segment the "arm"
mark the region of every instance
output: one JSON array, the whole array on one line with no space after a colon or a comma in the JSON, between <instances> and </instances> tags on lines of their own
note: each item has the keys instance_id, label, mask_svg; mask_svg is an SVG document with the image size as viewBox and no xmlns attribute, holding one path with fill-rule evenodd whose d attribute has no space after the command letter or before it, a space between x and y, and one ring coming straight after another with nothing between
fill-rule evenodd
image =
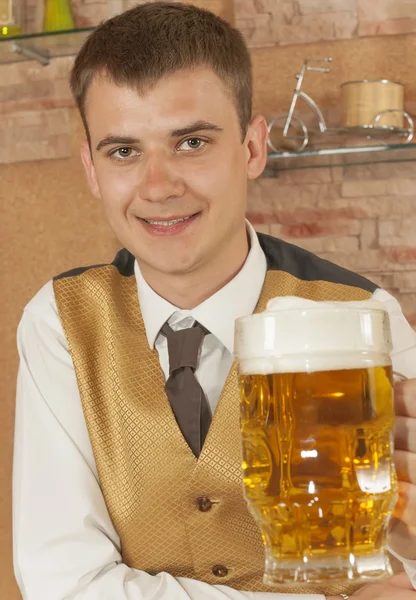
<instances>
[{"instance_id":1,"label":"arm","mask_svg":"<svg viewBox=\"0 0 416 600\"><path fill-rule=\"evenodd\" d=\"M302 600L323 600L323 596L240 592L225 586L212 586L200 581L173 577L166 572L153 576L143 571L133 569L122 563L120 541L109 516L101 490L79 396L74 370L53 300L52 286L48 284L28 306L19 327L18 344L20 359L16 411L13 493L14 563L17 580L24 600Z\"/></svg>"}]
</instances>

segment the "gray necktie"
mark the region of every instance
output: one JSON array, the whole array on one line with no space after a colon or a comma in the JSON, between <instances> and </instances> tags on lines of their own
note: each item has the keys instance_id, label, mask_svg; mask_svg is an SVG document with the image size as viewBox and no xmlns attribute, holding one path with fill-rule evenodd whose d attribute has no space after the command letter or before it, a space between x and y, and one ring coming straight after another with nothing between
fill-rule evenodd
<instances>
[{"instance_id":1,"label":"gray necktie","mask_svg":"<svg viewBox=\"0 0 416 600\"><path fill-rule=\"evenodd\" d=\"M174 332L167 323L161 328L161 333L167 337L169 360L169 377L164 387L181 432L195 456L199 456L212 419L211 411L204 393L195 375L202 342L207 330L197 323L192 327Z\"/></svg>"}]
</instances>

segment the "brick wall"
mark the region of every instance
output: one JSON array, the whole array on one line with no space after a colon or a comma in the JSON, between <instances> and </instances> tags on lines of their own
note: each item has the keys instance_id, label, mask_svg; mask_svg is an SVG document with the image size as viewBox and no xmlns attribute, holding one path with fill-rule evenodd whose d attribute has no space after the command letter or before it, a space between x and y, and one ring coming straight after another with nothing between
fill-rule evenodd
<instances>
[{"instance_id":1,"label":"brick wall","mask_svg":"<svg viewBox=\"0 0 416 600\"><path fill-rule=\"evenodd\" d=\"M416 32L416 4L408 0L234 0L234 11L237 25L245 34L251 45L304 43L322 40L348 38L359 36L387 35L412 32ZM141 0L70 0L76 25L82 27L96 24L101 20L107 18L141 2ZM42 17L42 3L37 0L26 0L25 7L26 15L25 32L33 32L39 29ZM207 7L211 2L213 9L218 0L202 0L201 4Z\"/></svg>"},{"instance_id":2,"label":"brick wall","mask_svg":"<svg viewBox=\"0 0 416 600\"><path fill-rule=\"evenodd\" d=\"M111 17L137 4L141 3L140 0L79 0L71 0L70 2L76 27L84 27L95 26L101 21ZM38 0L26 0L25 9L25 23L24 28L26 33L33 33L39 31L42 26L43 12L43 3Z\"/></svg>"},{"instance_id":3,"label":"brick wall","mask_svg":"<svg viewBox=\"0 0 416 600\"><path fill-rule=\"evenodd\" d=\"M70 0L70 4L72 9L72 13L76 27L82 28L96 25L100 22L124 11L138 4L142 4L145 0ZM25 20L24 29L26 33L32 33L40 30L43 16L43 3L38 0L26 0L25 9ZM232 3L228 0L189 0L190 3L202 6L209 9L226 18L230 18L233 12L228 9Z\"/></svg>"},{"instance_id":4,"label":"brick wall","mask_svg":"<svg viewBox=\"0 0 416 600\"><path fill-rule=\"evenodd\" d=\"M411 162L373 165L339 167L282 172L278 178L261 178L250 185L249 204L249 218L257 230L271 234L309 250L325 258L362 274L389 291L399 300L409 321L416 328L416 168Z\"/></svg>"},{"instance_id":5,"label":"brick wall","mask_svg":"<svg viewBox=\"0 0 416 600\"><path fill-rule=\"evenodd\" d=\"M416 3L408 0L235 0L234 12L237 26L243 31L250 46L254 47L281 44L297 44L328 40L347 39L355 37L385 35L416 32Z\"/></svg>"}]
</instances>

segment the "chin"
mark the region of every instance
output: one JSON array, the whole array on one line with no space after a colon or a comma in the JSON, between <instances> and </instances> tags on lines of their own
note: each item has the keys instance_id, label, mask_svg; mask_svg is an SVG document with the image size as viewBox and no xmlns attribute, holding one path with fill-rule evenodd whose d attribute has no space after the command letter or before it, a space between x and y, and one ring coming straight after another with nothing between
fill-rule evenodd
<instances>
[{"instance_id":1,"label":"chin","mask_svg":"<svg viewBox=\"0 0 416 600\"><path fill-rule=\"evenodd\" d=\"M194 261L188 261L185 263L165 262L152 268L166 275L183 275L192 271L194 266Z\"/></svg>"},{"instance_id":2,"label":"chin","mask_svg":"<svg viewBox=\"0 0 416 600\"><path fill-rule=\"evenodd\" d=\"M157 266L155 263L154 268L168 275L179 275L191 272L196 268L198 264L196 251L191 249L189 251L178 256L179 255L173 256L171 253L162 259L157 261Z\"/></svg>"}]
</instances>

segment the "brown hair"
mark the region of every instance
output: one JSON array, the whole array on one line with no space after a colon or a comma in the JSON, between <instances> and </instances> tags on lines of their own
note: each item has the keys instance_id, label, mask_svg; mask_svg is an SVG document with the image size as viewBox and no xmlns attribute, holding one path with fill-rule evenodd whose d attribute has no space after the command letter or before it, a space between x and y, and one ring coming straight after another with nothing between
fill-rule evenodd
<instances>
[{"instance_id":1,"label":"brown hair","mask_svg":"<svg viewBox=\"0 0 416 600\"><path fill-rule=\"evenodd\" d=\"M242 34L210 11L182 3L158 1L139 5L100 24L87 39L77 56L70 77L71 88L89 137L85 113L86 94L96 74L103 74L117 84L135 87L141 94L164 76L181 69L205 66L211 68L226 84L235 103L243 139L246 134L252 111L252 80L250 56Z\"/></svg>"}]
</instances>

